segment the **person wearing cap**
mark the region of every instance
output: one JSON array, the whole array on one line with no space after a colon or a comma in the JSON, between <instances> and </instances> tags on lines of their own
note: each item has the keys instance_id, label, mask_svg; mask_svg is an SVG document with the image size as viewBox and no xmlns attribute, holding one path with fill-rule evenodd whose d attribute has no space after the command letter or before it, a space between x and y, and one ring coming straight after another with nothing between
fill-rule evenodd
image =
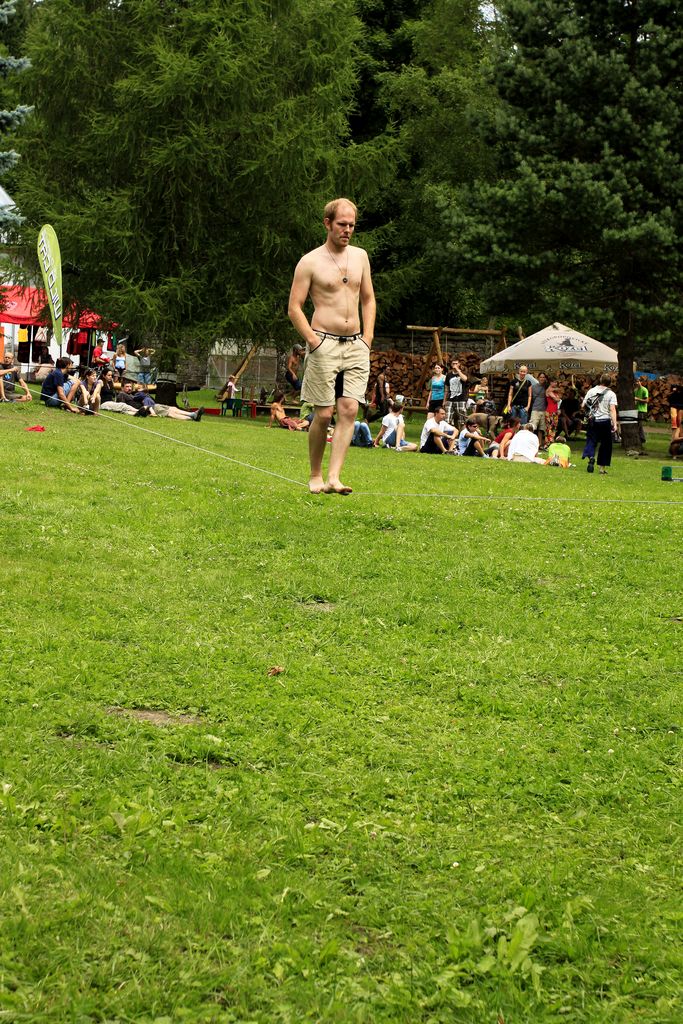
<instances>
[{"instance_id":1,"label":"person wearing cap","mask_svg":"<svg viewBox=\"0 0 683 1024\"><path fill-rule=\"evenodd\" d=\"M301 359L304 354L304 349L302 345L297 344L293 346L292 351L287 361L287 367L285 375L285 379L292 389L298 393L301 389L302 383L299 377L299 368Z\"/></svg>"}]
</instances>

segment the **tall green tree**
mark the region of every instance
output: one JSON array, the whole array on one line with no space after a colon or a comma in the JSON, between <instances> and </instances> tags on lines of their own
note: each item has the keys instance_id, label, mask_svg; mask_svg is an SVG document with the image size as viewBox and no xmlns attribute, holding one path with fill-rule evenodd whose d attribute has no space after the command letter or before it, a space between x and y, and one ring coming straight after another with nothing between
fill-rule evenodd
<instances>
[{"instance_id":1,"label":"tall green tree","mask_svg":"<svg viewBox=\"0 0 683 1024\"><path fill-rule=\"evenodd\" d=\"M683 324L681 249L683 206L682 131L683 7L668 0L501 0L498 6L507 37L494 66L494 78L503 104L490 133L501 153L500 179L481 183L466 192L442 194L444 221L450 233L447 257L453 273L480 286L499 310L523 309L547 320L560 319L594 331L619 349L618 397L621 408L633 408L633 361L644 344L666 344L679 335ZM633 443L632 431L626 429L625 443Z\"/></svg>"},{"instance_id":2,"label":"tall green tree","mask_svg":"<svg viewBox=\"0 0 683 1024\"><path fill-rule=\"evenodd\" d=\"M28 156L17 179L16 198L27 221L18 248L30 260L38 225L49 220L58 233L64 258L79 270L67 278L70 299L89 305L163 348L167 360L189 346L207 347L216 338L268 339L282 345L292 334L284 310L293 267L300 254L319 241L323 203L332 195L342 144L347 138L347 109L355 82L354 45L359 29L349 0L133 0L45 0L35 12L26 43L32 62L27 85L36 112L22 137L21 148Z\"/></svg>"},{"instance_id":3,"label":"tall green tree","mask_svg":"<svg viewBox=\"0 0 683 1024\"><path fill-rule=\"evenodd\" d=\"M443 231L432 193L435 185L457 186L487 171L491 163L480 133L481 109L490 106L493 90L483 81L482 70L486 57L487 35L478 0L402 0L398 4L379 0L360 0L358 8L364 27L359 53L360 74L355 113L351 118L352 140L359 153L375 153L372 180L364 182L362 223L370 225L376 285L382 326L398 326L413 318L444 323L460 319L471 305L471 296L462 290L456 294L451 278L441 272L441 262L433 258L433 242Z\"/></svg>"},{"instance_id":4,"label":"tall green tree","mask_svg":"<svg viewBox=\"0 0 683 1024\"><path fill-rule=\"evenodd\" d=\"M8 48L18 40L16 34L12 32L12 26L17 14L17 0L6 0L0 4L0 103L12 105L12 109L0 109L0 133L12 138L32 109L24 104L13 105L18 91L12 81L15 74L26 70L30 64L26 57L15 58L9 54ZM15 166L20 156L14 149L0 151L0 177L5 177ZM17 224L20 219L16 209L9 207L2 207L0 211L0 231Z\"/></svg>"}]
</instances>

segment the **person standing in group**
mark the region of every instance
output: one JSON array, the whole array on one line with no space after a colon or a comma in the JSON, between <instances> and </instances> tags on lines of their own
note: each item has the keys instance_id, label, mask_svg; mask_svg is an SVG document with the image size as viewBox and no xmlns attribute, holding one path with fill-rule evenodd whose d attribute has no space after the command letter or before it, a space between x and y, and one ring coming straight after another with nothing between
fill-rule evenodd
<instances>
[{"instance_id":1,"label":"person standing in group","mask_svg":"<svg viewBox=\"0 0 683 1024\"><path fill-rule=\"evenodd\" d=\"M287 360L285 376L286 381L297 394L301 391L301 381L299 376L299 372L301 359L305 354L303 346L295 344Z\"/></svg>"},{"instance_id":2,"label":"person standing in group","mask_svg":"<svg viewBox=\"0 0 683 1024\"><path fill-rule=\"evenodd\" d=\"M377 376L375 381L374 390L374 403L376 410L374 418L384 417L390 412L391 392L391 385L388 374L388 363L382 362L378 368Z\"/></svg>"},{"instance_id":3,"label":"person standing in group","mask_svg":"<svg viewBox=\"0 0 683 1024\"><path fill-rule=\"evenodd\" d=\"M641 450L646 442L646 437L644 425L647 420L648 413L649 393L647 386L647 377L641 377L638 381L634 394L638 419L639 439Z\"/></svg>"},{"instance_id":4,"label":"person standing in group","mask_svg":"<svg viewBox=\"0 0 683 1024\"><path fill-rule=\"evenodd\" d=\"M138 357L139 365L138 381L143 384L147 384L151 383L151 358L156 350L152 348L144 347L135 351L134 355Z\"/></svg>"},{"instance_id":5,"label":"person standing in group","mask_svg":"<svg viewBox=\"0 0 683 1024\"><path fill-rule=\"evenodd\" d=\"M118 343L115 351L114 368L119 374L120 380L123 380L126 371L127 361L126 359L127 353L125 342Z\"/></svg>"},{"instance_id":6,"label":"person standing in group","mask_svg":"<svg viewBox=\"0 0 683 1024\"><path fill-rule=\"evenodd\" d=\"M546 394L548 379L545 373L541 372L536 382L531 385L529 412L528 420L533 426L539 440L540 447L543 448L545 444L547 399Z\"/></svg>"},{"instance_id":7,"label":"person standing in group","mask_svg":"<svg viewBox=\"0 0 683 1024\"><path fill-rule=\"evenodd\" d=\"M600 383L589 390L583 400L582 406L588 415L586 434L586 443L581 458L588 458L587 471L593 473L596 460L595 453L597 447L597 461L601 475L605 475L611 463L613 438L617 433L617 397L611 388L612 378L607 372L600 377Z\"/></svg>"},{"instance_id":8,"label":"person standing in group","mask_svg":"<svg viewBox=\"0 0 683 1024\"><path fill-rule=\"evenodd\" d=\"M558 383L556 379L551 379L546 388L546 411L545 415L546 423L546 429L545 442L547 446L554 442L555 436L558 431L558 420L561 397L558 388Z\"/></svg>"},{"instance_id":9,"label":"person standing in group","mask_svg":"<svg viewBox=\"0 0 683 1024\"><path fill-rule=\"evenodd\" d=\"M506 408L510 415L520 419L520 424L524 425L528 422L529 414L531 386L537 382L534 377L529 374L527 365L522 365L509 385L507 404Z\"/></svg>"},{"instance_id":10,"label":"person standing in group","mask_svg":"<svg viewBox=\"0 0 683 1024\"><path fill-rule=\"evenodd\" d=\"M302 400L315 406L315 414L309 432L310 492L349 495L353 489L341 483L340 475L353 434L359 403L364 403L370 368L370 351L374 335L376 307L369 260L365 250L350 244L356 226L357 208L349 199L339 198L328 203L324 210L323 221L327 235L324 244L304 255L296 266L289 299L288 312L292 324L308 346L304 364ZM328 431L336 402L336 428L332 439L327 481L323 479L322 465ZM304 306L309 296L314 308L310 323L304 311Z\"/></svg>"},{"instance_id":11,"label":"person standing in group","mask_svg":"<svg viewBox=\"0 0 683 1024\"><path fill-rule=\"evenodd\" d=\"M468 375L462 368L458 359L452 359L450 370L445 377L445 389L447 420L450 425L460 429L465 422L468 396Z\"/></svg>"},{"instance_id":12,"label":"person standing in group","mask_svg":"<svg viewBox=\"0 0 683 1024\"><path fill-rule=\"evenodd\" d=\"M435 363L433 367L433 375L429 383L428 415L433 415L437 409L444 406L446 377L443 372L443 368L440 363Z\"/></svg>"}]
</instances>

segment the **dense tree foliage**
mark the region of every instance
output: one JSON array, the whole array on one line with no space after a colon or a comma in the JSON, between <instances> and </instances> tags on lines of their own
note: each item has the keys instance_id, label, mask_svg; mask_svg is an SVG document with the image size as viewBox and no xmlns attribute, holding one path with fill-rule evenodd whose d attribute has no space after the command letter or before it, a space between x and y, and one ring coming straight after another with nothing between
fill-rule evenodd
<instances>
[{"instance_id":1,"label":"dense tree foliage","mask_svg":"<svg viewBox=\"0 0 683 1024\"><path fill-rule=\"evenodd\" d=\"M681 299L681 234L683 210L683 175L681 171L683 8L666 0L604 0L599 5L589 0L503 0L499 5L509 44L492 65L502 104L490 129L501 155L497 180L477 183L465 196L443 195L444 219L450 230L450 265L462 279L475 281L498 311L525 310L540 322L558 320L596 331L603 340L618 347L620 355L620 406L632 407L632 360L645 347L665 343L680 335L683 319Z\"/></svg>"},{"instance_id":2,"label":"dense tree foliage","mask_svg":"<svg viewBox=\"0 0 683 1024\"><path fill-rule=\"evenodd\" d=\"M27 221L22 243L29 254L40 222L54 224L66 259L79 268L79 274L67 279L73 297L169 348L226 336L280 339L288 328L283 312L292 268L298 256L320 238L322 204L330 197L347 129L346 113L356 79L351 55L360 28L346 0L276 0L250 3L198 0L190 4L167 0L46 0L35 13L26 42L33 61L28 87L37 111L21 141L27 158L18 181L18 198Z\"/></svg>"},{"instance_id":3,"label":"dense tree foliage","mask_svg":"<svg viewBox=\"0 0 683 1024\"><path fill-rule=\"evenodd\" d=\"M284 305L297 256L321 239L320 209L332 194L349 194L361 207L359 238L373 256L381 331L414 321L482 326L496 313L531 327L560 318L618 344L626 368L633 352L681 338L680 255L681 8L667 0L503 0L495 5L469 0L198 0L19 0L14 46L29 19L25 51L33 64L22 100L37 108L17 138L23 160L11 180L26 223L16 245L29 270L38 226L50 220L58 231L65 257L80 273L66 279L71 296L167 346L207 345L217 337L262 338L283 346L292 338Z\"/></svg>"},{"instance_id":4,"label":"dense tree foliage","mask_svg":"<svg viewBox=\"0 0 683 1024\"><path fill-rule=\"evenodd\" d=\"M382 170L366 191L363 221L372 227L376 282L383 324L408 322L453 323L483 315L470 289L455 286L451 275L443 272L443 261L434 257L435 245L443 233L434 191L435 184L453 187L492 171L491 151L483 144L479 124L494 102L492 88L483 80L487 37L478 0L404 0L398 4L375 0L361 0L358 9L366 30L360 46L360 84L355 115L350 119L354 142L382 149Z\"/></svg>"},{"instance_id":5,"label":"dense tree foliage","mask_svg":"<svg viewBox=\"0 0 683 1024\"><path fill-rule=\"evenodd\" d=\"M17 20L17 0L6 0L0 4L0 103L12 105L12 109L0 109L0 132L12 137L30 113L30 107L24 104L15 105L17 92L13 79L16 72L24 71L28 66L28 60L22 57L18 58L10 55L9 50L13 48L21 34L12 29ZM13 148L0 153L0 177L7 175L17 163L18 154ZM0 229L16 224L18 216L13 208L1 208L0 213Z\"/></svg>"}]
</instances>

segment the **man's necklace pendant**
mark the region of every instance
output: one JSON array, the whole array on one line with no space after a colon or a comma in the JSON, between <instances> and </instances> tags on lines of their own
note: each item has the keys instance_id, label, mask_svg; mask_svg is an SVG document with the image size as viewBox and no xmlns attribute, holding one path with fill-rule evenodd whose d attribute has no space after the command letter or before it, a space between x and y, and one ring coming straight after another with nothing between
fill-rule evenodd
<instances>
[{"instance_id":1,"label":"man's necklace pendant","mask_svg":"<svg viewBox=\"0 0 683 1024\"><path fill-rule=\"evenodd\" d=\"M344 276L342 278L343 283L346 284L348 283L348 277Z\"/></svg>"}]
</instances>

